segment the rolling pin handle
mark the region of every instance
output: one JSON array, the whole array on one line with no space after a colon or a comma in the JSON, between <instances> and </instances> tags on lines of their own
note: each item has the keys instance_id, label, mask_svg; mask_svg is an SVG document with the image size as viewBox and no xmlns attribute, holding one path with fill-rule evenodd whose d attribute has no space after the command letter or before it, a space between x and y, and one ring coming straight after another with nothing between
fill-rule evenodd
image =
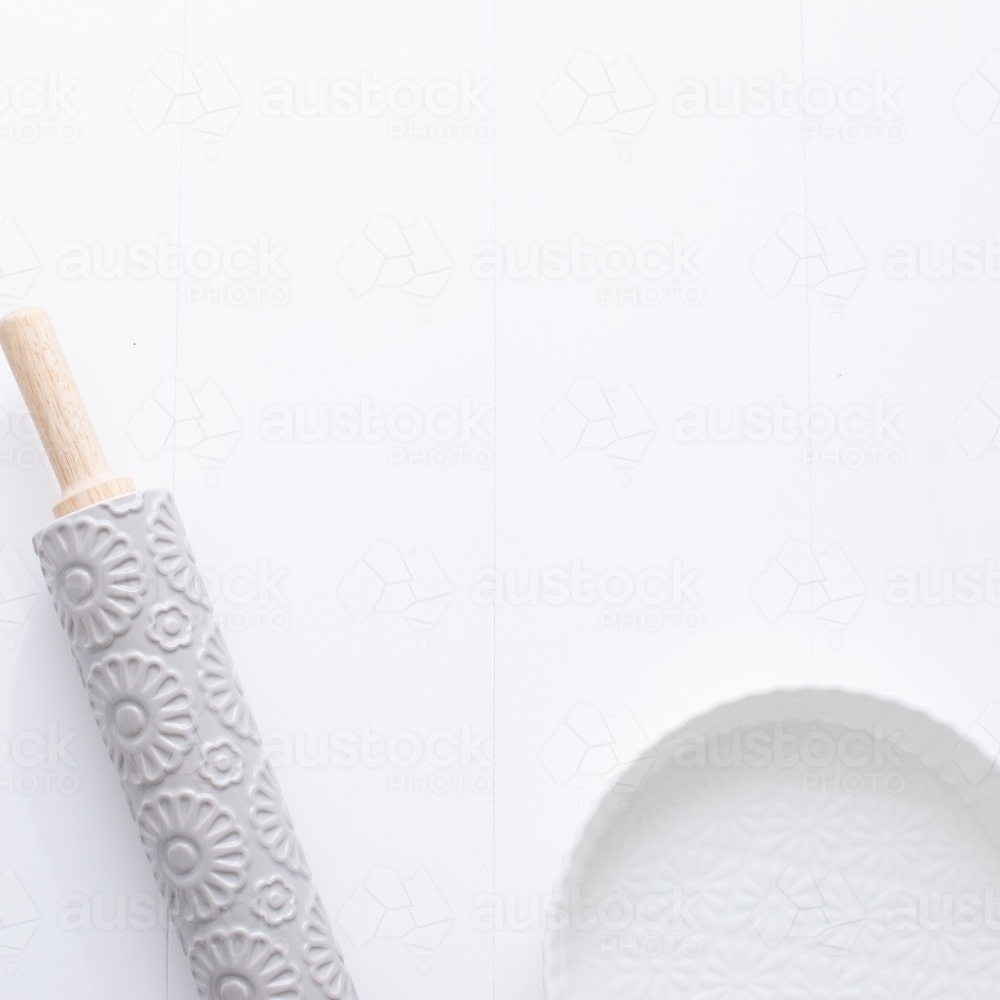
<instances>
[{"instance_id":1,"label":"rolling pin handle","mask_svg":"<svg viewBox=\"0 0 1000 1000\"><path fill-rule=\"evenodd\" d=\"M134 492L135 486L132 478L116 476L112 473L50 319L45 311L36 307L25 307L6 314L0 321L0 342L62 490L62 495L53 510L57 518L98 502Z\"/></svg>"}]
</instances>

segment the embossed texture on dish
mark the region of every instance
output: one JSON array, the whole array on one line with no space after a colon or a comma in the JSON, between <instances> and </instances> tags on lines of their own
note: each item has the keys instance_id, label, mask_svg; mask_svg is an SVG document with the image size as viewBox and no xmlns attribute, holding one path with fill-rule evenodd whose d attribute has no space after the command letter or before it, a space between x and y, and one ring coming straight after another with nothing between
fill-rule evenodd
<instances>
[{"instance_id":1,"label":"embossed texture on dish","mask_svg":"<svg viewBox=\"0 0 1000 1000\"><path fill-rule=\"evenodd\" d=\"M207 588L196 567L176 507L168 491L152 490L97 504L61 518L38 534L34 541L45 579L67 633L101 733L120 778L152 869L171 912L202 1000L357 1000L355 989L311 881L304 855L285 808L273 768L265 759L259 732L218 625L213 620Z\"/></svg>"},{"instance_id":2,"label":"embossed texture on dish","mask_svg":"<svg viewBox=\"0 0 1000 1000\"><path fill-rule=\"evenodd\" d=\"M942 723L897 703L847 691L806 689L757 695L716 708L659 740L653 755L637 762L603 798L584 826L546 911L545 981L548 1000L668 1000L796 1000L800 998L899 1000L995 996L1000 969L1000 776L976 746Z\"/></svg>"}]
</instances>

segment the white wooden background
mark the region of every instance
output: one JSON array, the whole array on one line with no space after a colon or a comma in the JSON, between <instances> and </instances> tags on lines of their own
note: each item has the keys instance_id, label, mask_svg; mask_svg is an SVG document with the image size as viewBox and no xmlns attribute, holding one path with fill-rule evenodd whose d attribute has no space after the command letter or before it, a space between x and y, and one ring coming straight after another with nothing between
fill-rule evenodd
<instances>
[{"instance_id":1,"label":"white wooden background","mask_svg":"<svg viewBox=\"0 0 1000 1000\"><path fill-rule=\"evenodd\" d=\"M997 158L1000 147L1000 14L990 4L824 3L187 4L8 4L0 50L0 300L4 309L33 302L51 311L115 468L175 492L262 730L292 748L279 777L362 997L540 998L543 928L530 915L615 765L691 714L750 690L811 683L861 688L907 701L967 730L1000 696L997 674L1000 452L989 447L1000 420ZM3 997L190 998L196 993L179 946L148 912L156 889L30 549L57 493L8 371L0 366L0 984ZM608 273L490 277L484 244L513 245L515 269L576 238ZM317 86L381 84L369 111L317 113ZM661 275L652 266L618 275L622 254L651 244L675 257ZM488 584L495 570L516 588L494 604ZM416 91L439 110L398 113ZM502 898L503 926L488 930L491 893ZM277 82L288 84L290 114L274 114ZM573 576L578 594L529 582ZM330 420L327 440L313 439L321 412ZM735 408L740 439L722 441Z\"/></svg>"}]
</instances>

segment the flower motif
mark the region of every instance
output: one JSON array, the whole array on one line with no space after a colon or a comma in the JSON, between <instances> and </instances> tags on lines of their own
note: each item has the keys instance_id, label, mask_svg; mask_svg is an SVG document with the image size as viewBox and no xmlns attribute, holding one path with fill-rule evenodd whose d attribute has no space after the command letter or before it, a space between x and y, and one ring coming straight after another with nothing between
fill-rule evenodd
<instances>
[{"instance_id":1,"label":"flower motif","mask_svg":"<svg viewBox=\"0 0 1000 1000\"><path fill-rule=\"evenodd\" d=\"M771 1000L776 995L779 979L778 975L786 961L780 952L767 949L762 943L750 948L743 942L726 945L725 950L709 956L702 978L703 992L699 995L707 1000Z\"/></svg>"},{"instance_id":2,"label":"flower motif","mask_svg":"<svg viewBox=\"0 0 1000 1000\"><path fill-rule=\"evenodd\" d=\"M251 809L250 817L256 829L259 842L269 850L274 860L285 865L292 873L311 876L297 837L294 833L291 820L284 806L282 797L271 763L266 759L254 774L254 783L250 790Z\"/></svg>"},{"instance_id":3,"label":"flower motif","mask_svg":"<svg viewBox=\"0 0 1000 1000\"><path fill-rule=\"evenodd\" d=\"M201 749L204 761L199 770L200 775L218 789L224 789L241 781L243 777L243 754L236 745L225 737L214 742L203 745Z\"/></svg>"},{"instance_id":4,"label":"flower motif","mask_svg":"<svg viewBox=\"0 0 1000 1000\"><path fill-rule=\"evenodd\" d=\"M712 925L729 898L733 879L738 876L741 866L739 860L699 848L679 847L667 850L658 837L648 837L630 849L613 856L614 871L607 882L610 891L624 896L637 908L654 906L658 898L667 907L682 905L684 913L684 929L694 933Z\"/></svg>"},{"instance_id":5,"label":"flower motif","mask_svg":"<svg viewBox=\"0 0 1000 1000\"><path fill-rule=\"evenodd\" d=\"M200 666L198 674L199 682L205 692L208 704L226 726L242 737L251 739L255 743L260 743L260 735L251 711L245 699L242 685L233 667L230 655L217 625L213 623L205 635L197 655Z\"/></svg>"},{"instance_id":6,"label":"flower motif","mask_svg":"<svg viewBox=\"0 0 1000 1000\"><path fill-rule=\"evenodd\" d=\"M898 932L887 952L893 960L902 960L901 964L913 966L925 964L934 967L942 966L946 970L954 969L960 962L969 945L969 931L953 926L943 926L931 930L923 928ZM951 918L939 910L940 922L944 924ZM939 896L937 903L939 907L949 907ZM925 908L930 900L923 898L920 902Z\"/></svg>"},{"instance_id":7,"label":"flower motif","mask_svg":"<svg viewBox=\"0 0 1000 1000\"><path fill-rule=\"evenodd\" d=\"M592 970L596 981L604 983L609 989L606 995L631 1000L671 1000L686 995L695 963L693 959L669 954L669 946L655 955L612 954L594 961Z\"/></svg>"},{"instance_id":8,"label":"flower motif","mask_svg":"<svg viewBox=\"0 0 1000 1000\"><path fill-rule=\"evenodd\" d=\"M948 990L950 983L948 976L937 976L933 977L902 967L888 971L873 984L873 989L870 995L875 1000L932 1000L941 996Z\"/></svg>"},{"instance_id":9,"label":"flower motif","mask_svg":"<svg viewBox=\"0 0 1000 1000\"><path fill-rule=\"evenodd\" d=\"M995 926L992 930L988 924L980 933L975 935L973 942L974 949L967 964L970 971L977 975L983 974L984 978L996 983L1000 982L1000 950L997 946L997 938ZM996 920L989 921L995 925Z\"/></svg>"},{"instance_id":10,"label":"flower motif","mask_svg":"<svg viewBox=\"0 0 1000 1000\"><path fill-rule=\"evenodd\" d=\"M766 783L756 778L749 781L728 771L700 781L691 794L692 801L678 831L680 837L685 839L696 837L704 844L724 848L743 847L757 835L759 824L763 817L770 790Z\"/></svg>"},{"instance_id":11,"label":"flower motif","mask_svg":"<svg viewBox=\"0 0 1000 1000\"><path fill-rule=\"evenodd\" d=\"M780 852L783 858L790 861L795 860L807 863L826 859L839 843L846 825L845 816L853 806L851 800L845 796L830 794L808 794L792 787L788 794L773 804L768 825L772 835L761 842L760 849L767 854Z\"/></svg>"},{"instance_id":12,"label":"flower motif","mask_svg":"<svg viewBox=\"0 0 1000 1000\"><path fill-rule=\"evenodd\" d=\"M735 880L743 867L739 859L726 855L718 855L695 848L686 850L676 849L669 852L663 871L670 882L680 886L682 901L697 897L698 901L690 910L704 926L709 926L722 911L731 894Z\"/></svg>"},{"instance_id":13,"label":"flower motif","mask_svg":"<svg viewBox=\"0 0 1000 1000\"><path fill-rule=\"evenodd\" d=\"M37 538L35 545L47 587L54 600L62 625L75 645L88 652L108 646L116 637L125 633L142 606L142 596L147 588L141 560L127 535L116 531L108 524L83 515L66 523L58 522Z\"/></svg>"},{"instance_id":14,"label":"flower motif","mask_svg":"<svg viewBox=\"0 0 1000 1000\"><path fill-rule=\"evenodd\" d=\"M873 958L881 960L891 946L892 939L898 932L899 921L903 918L900 914L901 890L897 888L890 888L886 880L861 877L853 877L852 889L859 904L868 916L858 936L856 947L859 953L864 953ZM909 923L910 918L908 912L903 923Z\"/></svg>"},{"instance_id":15,"label":"flower motif","mask_svg":"<svg viewBox=\"0 0 1000 1000\"><path fill-rule=\"evenodd\" d=\"M780 995L783 1000L860 1000L871 976L871 969L865 964L838 969L826 956L812 956L805 963L793 965L788 969L787 980Z\"/></svg>"},{"instance_id":16,"label":"flower motif","mask_svg":"<svg viewBox=\"0 0 1000 1000\"><path fill-rule=\"evenodd\" d=\"M216 930L206 937L194 940L189 956L194 977L201 1000L301 1000L303 993L299 983L299 972L289 961L285 948L262 933L251 933L241 928L229 930Z\"/></svg>"},{"instance_id":17,"label":"flower motif","mask_svg":"<svg viewBox=\"0 0 1000 1000\"><path fill-rule=\"evenodd\" d=\"M951 810L942 815L943 822L935 843L931 844L928 852L930 857L926 873L928 877L942 879L951 887L976 891L986 884L995 884L1000 878L1000 868L998 864L998 853L987 829L971 809L966 808L961 811Z\"/></svg>"},{"instance_id":18,"label":"flower motif","mask_svg":"<svg viewBox=\"0 0 1000 1000\"><path fill-rule=\"evenodd\" d=\"M303 956L308 964L313 980L323 988L324 995L330 1000L358 1000L357 993L351 977L344 966L341 949L333 937L329 919L318 896L314 892L307 913L307 918L303 925L303 932L306 942L303 948Z\"/></svg>"},{"instance_id":19,"label":"flower motif","mask_svg":"<svg viewBox=\"0 0 1000 1000\"><path fill-rule=\"evenodd\" d=\"M253 912L264 919L271 926L278 926L284 922L293 919L296 911L294 890L281 876L276 875L257 885L255 897L251 905Z\"/></svg>"},{"instance_id":20,"label":"flower motif","mask_svg":"<svg viewBox=\"0 0 1000 1000\"><path fill-rule=\"evenodd\" d=\"M852 827L849 839L851 846L843 857L844 865L860 865L866 872L907 877L911 873L929 840L928 833L934 817L929 809L914 809L909 803L878 799L871 802L869 811L858 816Z\"/></svg>"},{"instance_id":21,"label":"flower motif","mask_svg":"<svg viewBox=\"0 0 1000 1000\"><path fill-rule=\"evenodd\" d=\"M172 497L168 494L163 494L154 503L147 521L150 533L147 537L147 544L154 557L155 568L166 577L171 587L195 603L210 607L206 584L197 571L192 553Z\"/></svg>"},{"instance_id":22,"label":"flower motif","mask_svg":"<svg viewBox=\"0 0 1000 1000\"><path fill-rule=\"evenodd\" d=\"M153 606L150 612L150 621L147 627L147 636L167 652L173 651L182 646L188 646L192 642L195 618L177 602L170 602Z\"/></svg>"},{"instance_id":23,"label":"flower motif","mask_svg":"<svg viewBox=\"0 0 1000 1000\"><path fill-rule=\"evenodd\" d=\"M137 786L155 783L179 767L183 757L194 741L194 720L190 695L183 686L181 677L157 659L134 652L121 655L110 655L92 668L87 685L89 699L105 744L123 782Z\"/></svg>"},{"instance_id":24,"label":"flower motif","mask_svg":"<svg viewBox=\"0 0 1000 1000\"><path fill-rule=\"evenodd\" d=\"M220 805L211 795L181 790L175 792L162 792L144 802L139 811L138 820L141 838L161 891L171 910L177 910L186 921L204 921L212 918L231 904L246 882L250 856L245 844L245 836L230 810Z\"/></svg>"},{"instance_id":25,"label":"flower motif","mask_svg":"<svg viewBox=\"0 0 1000 1000\"><path fill-rule=\"evenodd\" d=\"M765 865L759 862L754 862L742 867L741 878L734 891L728 911L729 915L725 924L725 930L730 934L752 927L752 916L762 901L766 900L782 873L782 865L773 863Z\"/></svg>"},{"instance_id":26,"label":"flower motif","mask_svg":"<svg viewBox=\"0 0 1000 1000\"><path fill-rule=\"evenodd\" d=\"M116 517L123 517L130 513L138 511L142 509L144 498L142 493L136 492L111 499L101 504L102 508L107 510Z\"/></svg>"},{"instance_id":27,"label":"flower motif","mask_svg":"<svg viewBox=\"0 0 1000 1000\"><path fill-rule=\"evenodd\" d=\"M996 1000L997 994L997 985L995 979L984 979L978 981L970 980L957 984L959 990L955 995L956 999L967 1000Z\"/></svg>"}]
</instances>

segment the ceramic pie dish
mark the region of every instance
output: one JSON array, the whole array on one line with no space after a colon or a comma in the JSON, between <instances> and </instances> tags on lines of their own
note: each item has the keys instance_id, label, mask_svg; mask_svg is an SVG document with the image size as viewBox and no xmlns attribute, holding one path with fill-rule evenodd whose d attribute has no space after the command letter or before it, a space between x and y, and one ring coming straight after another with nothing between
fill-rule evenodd
<instances>
[{"instance_id":1,"label":"ceramic pie dish","mask_svg":"<svg viewBox=\"0 0 1000 1000\"><path fill-rule=\"evenodd\" d=\"M545 978L548 1000L695 1000L757 1000L810 998L871 1000L980 999L1000 997L1000 775L982 751L951 728L916 710L860 693L806 689L752 696L714 709L661 739L652 754L634 763L586 821L550 905L545 954Z\"/></svg>"}]
</instances>

